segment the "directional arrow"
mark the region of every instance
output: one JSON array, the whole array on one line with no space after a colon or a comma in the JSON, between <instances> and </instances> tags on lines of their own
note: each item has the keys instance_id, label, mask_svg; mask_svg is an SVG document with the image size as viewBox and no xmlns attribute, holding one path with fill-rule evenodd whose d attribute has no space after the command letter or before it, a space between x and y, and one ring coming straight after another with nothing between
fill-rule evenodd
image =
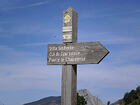
<instances>
[{"instance_id":1,"label":"directional arrow","mask_svg":"<svg viewBox=\"0 0 140 105\"><path fill-rule=\"evenodd\" d=\"M61 44L49 44L48 47L48 51L47 64L50 65L67 64L97 64L110 52L99 42L86 42L82 43L77 43Z\"/></svg>"}]
</instances>

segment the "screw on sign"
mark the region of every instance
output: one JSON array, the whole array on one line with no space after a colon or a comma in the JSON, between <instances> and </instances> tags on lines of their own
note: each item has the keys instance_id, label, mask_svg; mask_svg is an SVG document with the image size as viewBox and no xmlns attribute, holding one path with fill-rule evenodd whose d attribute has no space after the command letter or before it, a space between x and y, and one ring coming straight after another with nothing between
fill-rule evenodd
<instances>
[{"instance_id":1,"label":"screw on sign","mask_svg":"<svg viewBox=\"0 0 140 105\"><path fill-rule=\"evenodd\" d=\"M89 42L77 43L77 31L78 13L71 7L68 8L68 9L63 12L63 44L48 44L47 64L50 65L63 65L62 68L62 80L61 101L61 105L77 105L77 64L97 64L110 52L99 42Z\"/></svg>"}]
</instances>

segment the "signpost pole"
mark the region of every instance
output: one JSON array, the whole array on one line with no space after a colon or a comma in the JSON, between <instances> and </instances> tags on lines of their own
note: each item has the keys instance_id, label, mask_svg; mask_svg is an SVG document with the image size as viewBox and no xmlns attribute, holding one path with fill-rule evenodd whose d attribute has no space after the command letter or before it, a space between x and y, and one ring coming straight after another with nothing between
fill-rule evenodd
<instances>
[{"instance_id":1,"label":"signpost pole","mask_svg":"<svg viewBox=\"0 0 140 105\"><path fill-rule=\"evenodd\" d=\"M62 95L61 101L61 105L76 105L77 103L77 65L63 65L62 72L62 93L61 97Z\"/></svg>"},{"instance_id":2,"label":"signpost pole","mask_svg":"<svg viewBox=\"0 0 140 105\"><path fill-rule=\"evenodd\" d=\"M76 63L75 65L68 65L66 64L62 66L62 80L61 84L62 82L61 99L61 105L77 105L77 67ZM63 43L67 45L67 43L76 43L77 41L77 12L71 7L69 8L65 11L63 13Z\"/></svg>"}]
</instances>

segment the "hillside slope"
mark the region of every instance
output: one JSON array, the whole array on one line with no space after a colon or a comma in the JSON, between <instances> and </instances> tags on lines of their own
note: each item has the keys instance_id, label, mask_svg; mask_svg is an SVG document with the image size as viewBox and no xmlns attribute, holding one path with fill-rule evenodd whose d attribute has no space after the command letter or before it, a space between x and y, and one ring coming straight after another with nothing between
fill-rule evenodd
<instances>
[{"instance_id":1,"label":"hillside slope","mask_svg":"<svg viewBox=\"0 0 140 105\"><path fill-rule=\"evenodd\" d=\"M23 105L62 105L60 104L61 102L61 97L59 96L54 97L53 95L53 97L49 97L41 99L37 101L25 104Z\"/></svg>"},{"instance_id":2,"label":"hillside slope","mask_svg":"<svg viewBox=\"0 0 140 105\"><path fill-rule=\"evenodd\" d=\"M120 100L110 105L140 105L140 86L139 86L135 89L137 90L131 90L130 92L125 94L123 98L123 99Z\"/></svg>"},{"instance_id":3,"label":"hillside slope","mask_svg":"<svg viewBox=\"0 0 140 105\"><path fill-rule=\"evenodd\" d=\"M41 99L37 101L25 104L23 105L61 105L61 97L59 96L57 97L49 97ZM78 91L79 95L84 97L87 102L87 105L106 105L104 104L103 104L101 100L96 97L91 95L91 93L86 89L82 89L84 90L80 90Z\"/></svg>"}]
</instances>

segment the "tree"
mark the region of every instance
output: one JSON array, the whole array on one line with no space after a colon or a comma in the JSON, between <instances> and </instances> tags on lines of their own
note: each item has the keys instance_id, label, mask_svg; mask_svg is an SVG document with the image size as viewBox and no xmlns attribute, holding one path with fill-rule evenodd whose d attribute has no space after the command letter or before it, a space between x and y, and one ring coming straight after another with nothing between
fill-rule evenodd
<instances>
[{"instance_id":1,"label":"tree","mask_svg":"<svg viewBox=\"0 0 140 105\"><path fill-rule=\"evenodd\" d=\"M126 105L140 105L140 86L139 86L135 89L137 90L131 90L131 92L125 94L123 100L125 104Z\"/></svg>"},{"instance_id":2,"label":"tree","mask_svg":"<svg viewBox=\"0 0 140 105\"><path fill-rule=\"evenodd\" d=\"M86 105L87 103L87 102L83 96L80 96L77 92L77 105Z\"/></svg>"},{"instance_id":3,"label":"tree","mask_svg":"<svg viewBox=\"0 0 140 105\"><path fill-rule=\"evenodd\" d=\"M110 101L109 102L108 100L107 105L110 105Z\"/></svg>"}]
</instances>

